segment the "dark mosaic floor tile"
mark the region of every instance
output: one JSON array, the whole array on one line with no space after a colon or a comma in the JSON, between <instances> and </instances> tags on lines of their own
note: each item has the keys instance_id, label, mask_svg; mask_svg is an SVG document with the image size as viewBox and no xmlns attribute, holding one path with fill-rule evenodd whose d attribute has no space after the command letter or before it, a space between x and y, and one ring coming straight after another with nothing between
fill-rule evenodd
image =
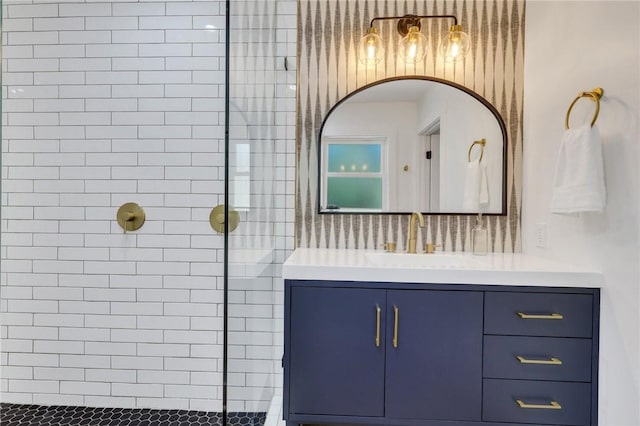
<instances>
[{"instance_id":1,"label":"dark mosaic floor tile","mask_svg":"<svg viewBox=\"0 0 640 426\"><path fill-rule=\"evenodd\" d=\"M79 407L67 406L49 406L12 404L0 403L0 425L5 426L222 426L222 413L196 411L106 408ZM266 413L260 412L235 412L227 414L227 426L263 426L266 419Z\"/></svg>"}]
</instances>

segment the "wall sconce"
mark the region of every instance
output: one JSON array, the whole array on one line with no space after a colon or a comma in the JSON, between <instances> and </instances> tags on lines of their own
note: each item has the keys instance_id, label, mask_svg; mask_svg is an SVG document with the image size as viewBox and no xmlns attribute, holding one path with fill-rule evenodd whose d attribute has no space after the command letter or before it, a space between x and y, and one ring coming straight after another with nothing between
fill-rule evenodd
<instances>
[{"instance_id":1,"label":"wall sconce","mask_svg":"<svg viewBox=\"0 0 640 426\"><path fill-rule=\"evenodd\" d=\"M409 64L414 64L424 59L427 51L427 39L421 32L421 19L452 19L453 23L448 34L442 41L439 49L446 62L456 62L462 60L470 50L471 45L469 36L462 30L462 26L458 24L456 15L407 15L392 17L376 17L372 19L367 32L360 41L359 50L359 61L366 65L376 65L384 58L384 49L382 40L373 24L378 20L398 20L397 31L402 37L398 49L400 57Z\"/></svg>"}]
</instances>

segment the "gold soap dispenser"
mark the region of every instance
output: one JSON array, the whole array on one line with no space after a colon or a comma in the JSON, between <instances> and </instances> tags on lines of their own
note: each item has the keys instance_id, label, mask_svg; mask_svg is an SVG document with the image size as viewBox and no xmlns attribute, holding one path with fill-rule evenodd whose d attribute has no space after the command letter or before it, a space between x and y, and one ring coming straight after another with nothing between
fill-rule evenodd
<instances>
[{"instance_id":1,"label":"gold soap dispenser","mask_svg":"<svg viewBox=\"0 0 640 426\"><path fill-rule=\"evenodd\" d=\"M476 225L472 229L471 233L472 251L474 255L486 255L488 250L488 231L482 220L482 213L480 212L476 219Z\"/></svg>"}]
</instances>

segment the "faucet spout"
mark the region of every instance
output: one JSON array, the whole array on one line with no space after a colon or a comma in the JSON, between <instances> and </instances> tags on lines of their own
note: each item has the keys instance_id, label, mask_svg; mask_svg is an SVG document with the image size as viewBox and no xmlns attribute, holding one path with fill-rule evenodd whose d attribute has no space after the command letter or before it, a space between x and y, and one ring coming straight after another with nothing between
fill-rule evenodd
<instances>
[{"instance_id":1,"label":"faucet spout","mask_svg":"<svg viewBox=\"0 0 640 426\"><path fill-rule=\"evenodd\" d=\"M423 215L419 212L413 212L410 219L409 228L408 253L416 253L417 237L416 219L418 219L419 227L424 228L424 219Z\"/></svg>"}]
</instances>

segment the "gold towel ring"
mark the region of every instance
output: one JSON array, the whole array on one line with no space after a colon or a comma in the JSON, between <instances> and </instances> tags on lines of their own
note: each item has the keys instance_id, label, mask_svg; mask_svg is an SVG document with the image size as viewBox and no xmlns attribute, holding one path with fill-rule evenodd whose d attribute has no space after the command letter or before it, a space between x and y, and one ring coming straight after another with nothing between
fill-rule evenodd
<instances>
[{"instance_id":1,"label":"gold towel ring","mask_svg":"<svg viewBox=\"0 0 640 426\"><path fill-rule=\"evenodd\" d=\"M481 149L480 153L479 162L482 161L483 156L484 152L484 148L486 144L486 140L484 137L483 139L476 141L473 142L470 146L468 152L468 162L471 162L471 154L472 150L475 145L480 145Z\"/></svg>"},{"instance_id":2,"label":"gold towel ring","mask_svg":"<svg viewBox=\"0 0 640 426\"><path fill-rule=\"evenodd\" d=\"M570 129L569 124L570 114L573 107L577 102L580 98L585 97L589 98L596 103L596 107L595 112L591 124L592 128L598 118L600 107L600 100L603 95L604 91L602 88L597 87L590 92L581 92L573 101L570 105L566 114L565 127L566 129Z\"/></svg>"}]
</instances>

